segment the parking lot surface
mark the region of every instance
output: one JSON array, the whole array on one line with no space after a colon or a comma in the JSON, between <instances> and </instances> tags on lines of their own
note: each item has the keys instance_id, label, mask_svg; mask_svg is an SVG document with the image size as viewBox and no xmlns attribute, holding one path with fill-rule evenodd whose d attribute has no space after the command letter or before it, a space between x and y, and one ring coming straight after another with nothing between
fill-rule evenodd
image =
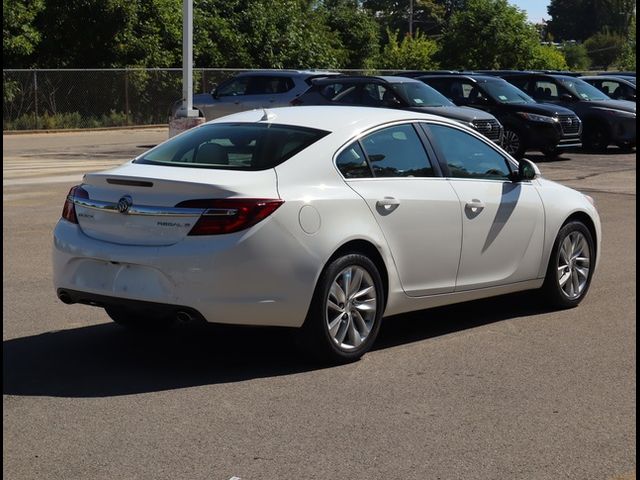
<instances>
[{"instance_id":1,"label":"parking lot surface","mask_svg":"<svg viewBox=\"0 0 640 480\"><path fill-rule=\"evenodd\" d=\"M635 479L636 417L635 290L636 156L612 149L605 154L569 153L552 162L531 154L544 175L594 196L603 222L603 254L588 297L576 310L550 311L526 293L412 313L386 319L374 350L357 363L332 368L307 362L292 348L287 330L192 325L169 334L132 335L111 322L101 309L78 305L66 306L57 300L51 282L51 232L60 215L66 192L86 172L118 164L167 138L167 129L4 136L3 154L3 474L9 479L231 479L490 479Z\"/></svg>"}]
</instances>

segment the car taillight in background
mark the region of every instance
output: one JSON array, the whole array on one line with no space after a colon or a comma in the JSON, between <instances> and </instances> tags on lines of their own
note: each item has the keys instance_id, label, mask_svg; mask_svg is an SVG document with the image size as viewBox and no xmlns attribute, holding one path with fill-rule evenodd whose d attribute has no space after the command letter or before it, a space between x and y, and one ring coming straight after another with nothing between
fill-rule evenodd
<instances>
[{"instance_id":1,"label":"car taillight in background","mask_svg":"<svg viewBox=\"0 0 640 480\"><path fill-rule=\"evenodd\" d=\"M62 214L62 218L72 223L78 224L78 222L75 210L74 198L89 198L88 192L83 189L81 185L76 185L70 189L64 204Z\"/></svg>"},{"instance_id":2,"label":"car taillight in background","mask_svg":"<svg viewBox=\"0 0 640 480\"><path fill-rule=\"evenodd\" d=\"M181 208L201 208L205 210L188 235L212 235L232 233L249 228L267 217L283 204L284 200L276 199L205 199L203 200L192 200L180 202L176 207Z\"/></svg>"}]
</instances>

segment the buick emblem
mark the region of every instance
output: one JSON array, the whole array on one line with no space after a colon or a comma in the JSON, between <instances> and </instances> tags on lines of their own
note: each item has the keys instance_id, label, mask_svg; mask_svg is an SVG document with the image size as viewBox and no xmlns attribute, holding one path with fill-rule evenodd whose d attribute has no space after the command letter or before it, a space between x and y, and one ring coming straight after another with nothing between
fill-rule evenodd
<instances>
[{"instance_id":1,"label":"buick emblem","mask_svg":"<svg viewBox=\"0 0 640 480\"><path fill-rule=\"evenodd\" d=\"M118 201L117 205L117 209L119 212L124 214L128 212L129 209L132 205L132 201L131 197L127 195L128 196L124 196Z\"/></svg>"}]
</instances>

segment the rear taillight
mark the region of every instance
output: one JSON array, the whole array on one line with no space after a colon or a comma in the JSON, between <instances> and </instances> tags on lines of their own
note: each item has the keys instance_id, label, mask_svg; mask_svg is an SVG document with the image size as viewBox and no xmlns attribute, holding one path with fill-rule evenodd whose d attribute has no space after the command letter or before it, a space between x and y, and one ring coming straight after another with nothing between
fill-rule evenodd
<instances>
[{"instance_id":1,"label":"rear taillight","mask_svg":"<svg viewBox=\"0 0 640 480\"><path fill-rule=\"evenodd\" d=\"M267 217L284 203L281 199L213 199L211 200L190 200L179 203L175 207L188 208L201 208L206 210L188 234L190 235L212 235L232 233L249 228Z\"/></svg>"},{"instance_id":2,"label":"rear taillight","mask_svg":"<svg viewBox=\"0 0 640 480\"><path fill-rule=\"evenodd\" d=\"M78 185L71 188L68 194L64 204L62 214L62 218L72 223L78 224L78 222L75 210L74 198L89 198L88 192L83 189L81 185Z\"/></svg>"}]
</instances>

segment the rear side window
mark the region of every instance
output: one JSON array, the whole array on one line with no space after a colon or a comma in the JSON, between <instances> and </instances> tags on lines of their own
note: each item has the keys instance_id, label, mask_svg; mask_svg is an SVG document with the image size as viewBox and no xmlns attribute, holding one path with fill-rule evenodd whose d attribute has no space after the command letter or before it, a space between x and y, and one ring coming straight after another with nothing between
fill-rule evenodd
<instances>
[{"instance_id":1,"label":"rear side window","mask_svg":"<svg viewBox=\"0 0 640 480\"><path fill-rule=\"evenodd\" d=\"M546 81L539 81L541 80L535 82L535 87L534 98L542 100L549 99L557 100L559 96L557 85L554 83Z\"/></svg>"},{"instance_id":2,"label":"rear side window","mask_svg":"<svg viewBox=\"0 0 640 480\"><path fill-rule=\"evenodd\" d=\"M245 76L233 80L220 86L216 92L218 97L230 96L247 95L274 94L285 93L294 88L294 83L293 79L289 77L271 76Z\"/></svg>"},{"instance_id":3,"label":"rear side window","mask_svg":"<svg viewBox=\"0 0 640 480\"><path fill-rule=\"evenodd\" d=\"M504 157L497 151L468 133L449 127L438 125L429 125L428 127L437 146L444 157L452 178L468 178L498 180L508 180L510 176L510 170Z\"/></svg>"},{"instance_id":4,"label":"rear side window","mask_svg":"<svg viewBox=\"0 0 640 480\"><path fill-rule=\"evenodd\" d=\"M363 138L362 144L370 161L375 177L430 177L434 176L433 168L422 143L412 125L399 125L378 131Z\"/></svg>"},{"instance_id":5,"label":"rear side window","mask_svg":"<svg viewBox=\"0 0 640 480\"><path fill-rule=\"evenodd\" d=\"M345 178L365 178L372 177L372 174L367 162L365 155L360 146L357 142L350 145L339 154L336 160L337 167Z\"/></svg>"},{"instance_id":6,"label":"rear side window","mask_svg":"<svg viewBox=\"0 0 640 480\"><path fill-rule=\"evenodd\" d=\"M330 84L324 85L319 88L319 93L328 100L335 103L348 104L354 104L359 102L359 85L346 83L332 83Z\"/></svg>"},{"instance_id":7,"label":"rear side window","mask_svg":"<svg viewBox=\"0 0 640 480\"><path fill-rule=\"evenodd\" d=\"M278 124L211 124L193 129L157 147L135 162L135 163L234 170L262 170L275 167L303 150L329 133L321 130Z\"/></svg>"}]
</instances>

